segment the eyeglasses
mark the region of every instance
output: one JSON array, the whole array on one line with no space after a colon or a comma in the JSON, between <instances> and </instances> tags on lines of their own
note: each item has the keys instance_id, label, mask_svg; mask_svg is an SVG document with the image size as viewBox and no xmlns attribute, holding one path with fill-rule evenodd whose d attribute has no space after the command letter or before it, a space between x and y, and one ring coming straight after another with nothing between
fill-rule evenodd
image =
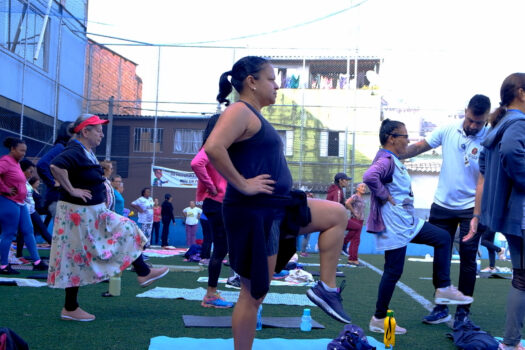
<instances>
[{"instance_id":1,"label":"eyeglasses","mask_svg":"<svg viewBox=\"0 0 525 350\"><path fill-rule=\"evenodd\" d=\"M390 134L391 136L396 138L397 137L402 137L408 139L409 135L407 134L399 134L394 133Z\"/></svg>"}]
</instances>

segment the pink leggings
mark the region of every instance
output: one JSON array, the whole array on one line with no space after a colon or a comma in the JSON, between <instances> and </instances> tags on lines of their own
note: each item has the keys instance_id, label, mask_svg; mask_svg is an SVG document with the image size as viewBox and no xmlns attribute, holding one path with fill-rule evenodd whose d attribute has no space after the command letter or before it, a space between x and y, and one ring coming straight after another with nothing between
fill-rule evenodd
<instances>
[{"instance_id":1,"label":"pink leggings","mask_svg":"<svg viewBox=\"0 0 525 350\"><path fill-rule=\"evenodd\" d=\"M196 234L198 226L198 224L194 225L190 225L186 224L185 226L186 232L186 239L187 245L189 248L192 244L196 244Z\"/></svg>"}]
</instances>

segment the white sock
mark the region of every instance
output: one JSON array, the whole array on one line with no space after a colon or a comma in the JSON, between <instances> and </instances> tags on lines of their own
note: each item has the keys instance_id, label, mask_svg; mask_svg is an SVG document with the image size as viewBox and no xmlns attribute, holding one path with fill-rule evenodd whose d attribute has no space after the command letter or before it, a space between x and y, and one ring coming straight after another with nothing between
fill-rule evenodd
<instances>
[{"instance_id":1,"label":"white sock","mask_svg":"<svg viewBox=\"0 0 525 350\"><path fill-rule=\"evenodd\" d=\"M320 281L322 284L325 290L329 291L330 292L338 292L338 288L337 287L333 288L328 286L327 284L322 281Z\"/></svg>"}]
</instances>

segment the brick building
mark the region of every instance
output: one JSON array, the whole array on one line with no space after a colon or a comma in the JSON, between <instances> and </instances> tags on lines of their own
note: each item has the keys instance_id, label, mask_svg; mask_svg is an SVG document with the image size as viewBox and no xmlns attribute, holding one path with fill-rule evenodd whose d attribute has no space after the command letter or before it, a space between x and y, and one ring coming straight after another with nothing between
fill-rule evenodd
<instances>
[{"instance_id":1,"label":"brick building","mask_svg":"<svg viewBox=\"0 0 525 350\"><path fill-rule=\"evenodd\" d=\"M89 38L86 50L86 64L85 91L86 101L83 110L96 114L108 114L108 104L102 101L108 101L112 95L116 101L113 108L113 113L120 115L134 115L138 114L141 108L142 92L142 80L136 73L137 64L104 46L97 43Z\"/></svg>"},{"instance_id":2,"label":"brick building","mask_svg":"<svg viewBox=\"0 0 525 350\"><path fill-rule=\"evenodd\" d=\"M192 171L190 162L201 147L203 132L210 116L206 115L189 117L185 116L165 116L157 118L157 139L155 144L154 137L154 116L113 115L113 123L103 126L105 136L95 152L100 160L104 159L108 137L107 128L112 127L110 159L113 163L115 174L121 175L124 180L124 195L126 207L129 207L129 203L139 197L141 190L145 187L152 187L151 182L152 165L183 171ZM190 200L195 200L196 188L164 187L154 187L153 196L162 202L165 194L170 192L174 197L173 204L176 216L181 216L182 209L188 206ZM107 115L99 114L103 118L108 118ZM155 155L152 153L155 148Z\"/></svg>"}]
</instances>

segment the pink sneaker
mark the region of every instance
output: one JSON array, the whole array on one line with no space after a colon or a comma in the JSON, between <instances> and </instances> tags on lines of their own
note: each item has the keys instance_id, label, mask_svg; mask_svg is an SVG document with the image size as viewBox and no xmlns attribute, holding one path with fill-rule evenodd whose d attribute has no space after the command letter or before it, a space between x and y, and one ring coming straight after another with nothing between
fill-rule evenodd
<instances>
[{"instance_id":1,"label":"pink sneaker","mask_svg":"<svg viewBox=\"0 0 525 350\"><path fill-rule=\"evenodd\" d=\"M463 305L466 304L471 304L474 300L471 296L466 296L455 287L452 285L442 288L437 288L435 292L435 304L446 304L444 305L453 304Z\"/></svg>"},{"instance_id":2,"label":"pink sneaker","mask_svg":"<svg viewBox=\"0 0 525 350\"><path fill-rule=\"evenodd\" d=\"M64 308L62 309L61 314L61 319L63 320L72 321L89 322L95 320L95 316L86 312L82 309L79 307L73 311L68 311Z\"/></svg>"},{"instance_id":3,"label":"pink sneaker","mask_svg":"<svg viewBox=\"0 0 525 350\"><path fill-rule=\"evenodd\" d=\"M168 267L164 267L162 268L154 268L150 269L150 273L148 275L144 276L137 276L137 279L141 287L146 287L155 281L163 277L169 272L169 268Z\"/></svg>"}]
</instances>

